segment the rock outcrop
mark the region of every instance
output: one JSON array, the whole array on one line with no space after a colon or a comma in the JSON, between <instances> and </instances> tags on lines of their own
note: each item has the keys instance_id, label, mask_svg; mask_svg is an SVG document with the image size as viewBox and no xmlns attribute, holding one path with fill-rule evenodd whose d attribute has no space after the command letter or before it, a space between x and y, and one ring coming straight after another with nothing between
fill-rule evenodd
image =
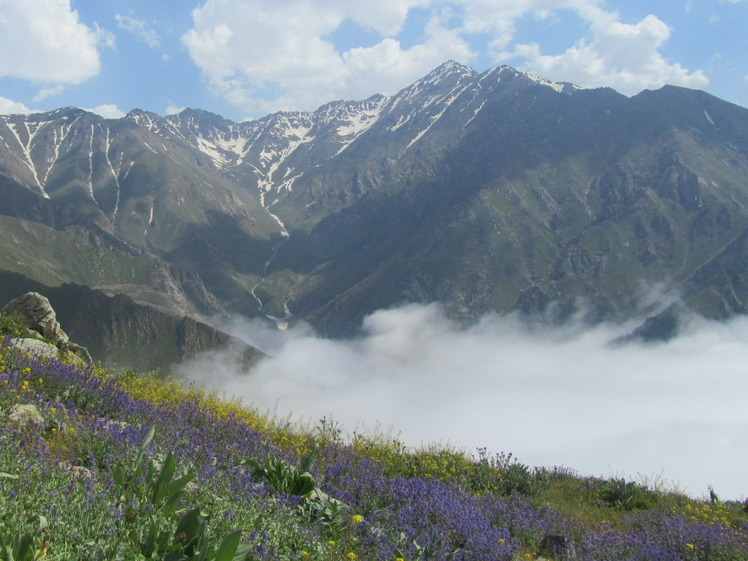
<instances>
[{"instance_id":1,"label":"rock outcrop","mask_svg":"<svg viewBox=\"0 0 748 561\"><path fill-rule=\"evenodd\" d=\"M145 306L122 294L111 296L101 291L70 283L59 286L47 286L17 274L0 270L0 306L14 298L22 298L29 292L44 294L56 314L56 319L73 341L84 346L92 358L104 366L142 371L158 370L167 374L180 362L193 359L203 352L228 350L233 360L247 370L265 356L261 351L205 323L183 316L169 314L155 307ZM37 331L37 336L24 342L39 340L40 335ZM75 345L70 341L67 348L72 351Z\"/></svg>"},{"instance_id":2,"label":"rock outcrop","mask_svg":"<svg viewBox=\"0 0 748 561\"><path fill-rule=\"evenodd\" d=\"M10 422L22 429L33 428L37 428L43 426L44 422L44 418L38 410L36 406L32 404L15 404L12 408L8 418Z\"/></svg>"},{"instance_id":3,"label":"rock outcrop","mask_svg":"<svg viewBox=\"0 0 748 561\"><path fill-rule=\"evenodd\" d=\"M17 316L23 318L29 330L37 333L43 337L61 343L69 343L69 337L62 329L56 317L55 312L47 298L36 292L30 292L13 300L3 308L3 314L9 316Z\"/></svg>"},{"instance_id":4,"label":"rock outcrop","mask_svg":"<svg viewBox=\"0 0 748 561\"><path fill-rule=\"evenodd\" d=\"M58 356L60 351L69 352L85 363L92 364L92 359L87 349L70 341L69 337L62 329L57 319L56 314L49 301L46 297L36 292L29 292L9 302L3 309L2 313L7 316L19 317L26 325L28 337L17 339L16 344L32 352L45 356Z\"/></svg>"}]
</instances>

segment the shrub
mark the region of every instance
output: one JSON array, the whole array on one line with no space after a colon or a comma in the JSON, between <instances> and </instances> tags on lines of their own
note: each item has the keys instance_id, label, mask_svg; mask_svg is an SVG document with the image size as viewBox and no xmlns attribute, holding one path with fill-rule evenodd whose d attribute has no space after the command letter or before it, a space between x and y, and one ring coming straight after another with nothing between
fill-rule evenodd
<instances>
[{"instance_id":1,"label":"shrub","mask_svg":"<svg viewBox=\"0 0 748 561\"><path fill-rule=\"evenodd\" d=\"M607 505L622 510L635 510L651 508L656 500L657 496L654 492L650 491L645 487L634 482L626 482L625 479L615 478L602 483L598 491L600 499Z\"/></svg>"},{"instance_id":2,"label":"shrub","mask_svg":"<svg viewBox=\"0 0 748 561\"><path fill-rule=\"evenodd\" d=\"M22 337L26 334L27 330L25 323L22 317L18 316L9 316L0 314L0 337L8 336L15 337Z\"/></svg>"}]
</instances>

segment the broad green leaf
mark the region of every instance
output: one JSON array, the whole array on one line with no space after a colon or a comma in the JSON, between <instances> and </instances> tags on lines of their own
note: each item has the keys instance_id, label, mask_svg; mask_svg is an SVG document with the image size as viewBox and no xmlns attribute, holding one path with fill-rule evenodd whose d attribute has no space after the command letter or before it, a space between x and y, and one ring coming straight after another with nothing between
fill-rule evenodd
<instances>
[{"instance_id":1,"label":"broad green leaf","mask_svg":"<svg viewBox=\"0 0 748 561\"><path fill-rule=\"evenodd\" d=\"M114 469L112 474L113 479L118 487L121 488L124 482L124 470L121 465L118 464Z\"/></svg>"},{"instance_id":2,"label":"broad green leaf","mask_svg":"<svg viewBox=\"0 0 748 561\"><path fill-rule=\"evenodd\" d=\"M214 561L233 561L235 555L239 545L241 537L241 531L237 530L224 538L217 551Z\"/></svg>"},{"instance_id":3,"label":"broad green leaf","mask_svg":"<svg viewBox=\"0 0 748 561\"><path fill-rule=\"evenodd\" d=\"M180 478L171 482L168 487L168 492L173 493L183 490L189 482L190 482L195 478L196 474L194 473L188 473Z\"/></svg>"},{"instance_id":4,"label":"broad green leaf","mask_svg":"<svg viewBox=\"0 0 748 561\"><path fill-rule=\"evenodd\" d=\"M20 534L17 535L13 545L13 556L20 561L25 561L32 551L33 537L31 533L26 533L22 535Z\"/></svg>"},{"instance_id":5,"label":"broad green leaf","mask_svg":"<svg viewBox=\"0 0 748 561\"><path fill-rule=\"evenodd\" d=\"M142 444L136 459L136 464L140 464L144 457L148 447L150 443L154 437L155 433L155 426L153 426L145 438Z\"/></svg>"},{"instance_id":6,"label":"broad green leaf","mask_svg":"<svg viewBox=\"0 0 748 561\"><path fill-rule=\"evenodd\" d=\"M201 514L198 507L184 514L180 520L174 533L175 537L183 533L187 538L184 547L187 555L191 556L192 552L199 544L205 534L207 523L207 518Z\"/></svg>"},{"instance_id":7,"label":"broad green leaf","mask_svg":"<svg viewBox=\"0 0 748 561\"><path fill-rule=\"evenodd\" d=\"M167 498L163 505L162 510L163 514L168 517L173 515L176 511L184 491L179 490L174 493Z\"/></svg>"},{"instance_id":8,"label":"broad green leaf","mask_svg":"<svg viewBox=\"0 0 748 561\"><path fill-rule=\"evenodd\" d=\"M152 501L154 505L158 505L166 497L170 483L175 471L176 466L173 454L170 450L161 468L161 470L152 491Z\"/></svg>"}]
</instances>

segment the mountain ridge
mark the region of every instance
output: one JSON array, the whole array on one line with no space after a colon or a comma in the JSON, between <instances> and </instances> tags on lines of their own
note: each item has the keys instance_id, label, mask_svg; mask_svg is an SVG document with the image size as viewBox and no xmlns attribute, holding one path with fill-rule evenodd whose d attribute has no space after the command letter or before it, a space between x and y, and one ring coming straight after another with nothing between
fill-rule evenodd
<instances>
[{"instance_id":1,"label":"mountain ridge","mask_svg":"<svg viewBox=\"0 0 748 561\"><path fill-rule=\"evenodd\" d=\"M310 112L280 112L240 124L197 108L164 117L134 108L123 119L109 120L72 108L38 115L0 117L0 176L37 196L70 206L75 227L95 228L132 249L199 278L223 309L251 316L266 316L280 325L302 318L328 334L350 334L368 312L410 301L442 301L455 317L471 320L489 312L545 313L550 305L569 311L588 307L590 321L623 319L646 312L646 286L665 286L687 306L708 317L726 317L747 310L739 263L744 249L737 241L748 225L748 111L703 92L670 86L628 97L608 88L584 89L565 82L556 83L503 65L481 73L449 60L398 93L355 101L332 101Z\"/></svg>"}]
</instances>

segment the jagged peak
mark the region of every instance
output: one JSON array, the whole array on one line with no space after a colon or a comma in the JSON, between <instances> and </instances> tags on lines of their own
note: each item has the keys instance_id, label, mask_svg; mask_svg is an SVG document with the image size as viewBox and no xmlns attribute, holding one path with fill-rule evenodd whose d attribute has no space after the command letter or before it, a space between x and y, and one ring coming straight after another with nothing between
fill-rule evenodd
<instances>
[{"instance_id":1,"label":"jagged peak","mask_svg":"<svg viewBox=\"0 0 748 561\"><path fill-rule=\"evenodd\" d=\"M450 59L440 65L430 72L429 75L435 75L464 74L475 74L475 71L471 68L467 66Z\"/></svg>"},{"instance_id":2,"label":"jagged peak","mask_svg":"<svg viewBox=\"0 0 748 561\"><path fill-rule=\"evenodd\" d=\"M200 120L205 120L213 122L230 123L234 123L218 114L198 108L187 107L179 112L166 117L167 120L181 120L185 118L192 118Z\"/></svg>"},{"instance_id":3,"label":"jagged peak","mask_svg":"<svg viewBox=\"0 0 748 561\"><path fill-rule=\"evenodd\" d=\"M59 118L72 117L76 117L84 115L97 115L90 111L76 107L72 106L66 106L68 107L59 108L45 114Z\"/></svg>"},{"instance_id":4,"label":"jagged peak","mask_svg":"<svg viewBox=\"0 0 748 561\"><path fill-rule=\"evenodd\" d=\"M449 60L434 69L425 76L417 81L414 85L418 84L437 83L453 77L476 76L476 72L471 68L453 60Z\"/></svg>"},{"instance_id":5,"label":"jagged peak","mask_svg":"<svg viewBox=\"0 0 748 561\"><path fill-rule=\"evenodd\" d=\"M79 117L85 115L96 115L96 114L86 110L72 106L65 107L59 108L47 112L19 113L9 114L0 116L6 120L10 118L31 122L51 119L55 120L60 119L68 119L72 117Z\"/></svg>"},{"instance_id":6,"label":"jagged peak","mask_svg":"<svg viewBox=\"0 0 748 561\"><path fill-rule=\"evenodd\" d=\"M148 116L152 118L161 117L158 114L150 111L143 110L139 108L134 108L127 113L126 116L127 117Z\"/></svg>"},{"instance_id":7,"label":"jagged peak","mask_svg":"<svg viewBox=\"0 0 748 561\"><path fill-rule=\"evenodd\" d=\"M387 101L390 97L380 94L376 94L366 99L362 100L349 101L341 100L330 102L321 106L312 113L317 114L333 114L339 112L345 112L354 109L373 107L381 105Z\"/></svg>"},{"instance_id":8,"label":"jagged peak","mask_svg":"<svg viewBox=\"0 0 748 561\"><path fill-rule=\"evenodd\" d=\"M492 77L498 81L504 81L508 79L514 79L518 78L526 81L530 84L535 84L548 87L559 93L570 93L584 88L568 82L556 82L531 73L522 71L508 65L502 65L490 68L480 75L480 80L483 81L492 78Z\"/></svg>"},{"instance_id":9,"label":"jagged peak","mask_svg":"<svg viewBox=\"0 0 748 561\"><path fill-rule=\"evenodd\" d=\"M133 121L137 123L144 119L152 121L158 121L164 118L156 113L136 108L130 111L126 114L125 119Z\"/></svg>"},{"instance_id":10,"label":"jagged peak","mask_svg":"<svg viewBox=\"0 0 748 561\"><path fill-rule=\"evenodd\" d=\"M429 95L432 93L461 86L467 81L474 81L478 75L473 69L452 60L450 60L437 67L426 75L403 89L390 100L396 105L402 101L424 94Z\"/></svg>"},{"instance_id":11,"label":"jagged peak","mask_svg":"<svg viewBox=\"0 0 748 561\"><path fill-rule=\"evenodd\" d=\"M586 89L584 88L568 82L557 82L529 73L523 73L526 77L540 85L549 87L560 93L569 93L576 90Z\"/></svg>"}]
</instances>

